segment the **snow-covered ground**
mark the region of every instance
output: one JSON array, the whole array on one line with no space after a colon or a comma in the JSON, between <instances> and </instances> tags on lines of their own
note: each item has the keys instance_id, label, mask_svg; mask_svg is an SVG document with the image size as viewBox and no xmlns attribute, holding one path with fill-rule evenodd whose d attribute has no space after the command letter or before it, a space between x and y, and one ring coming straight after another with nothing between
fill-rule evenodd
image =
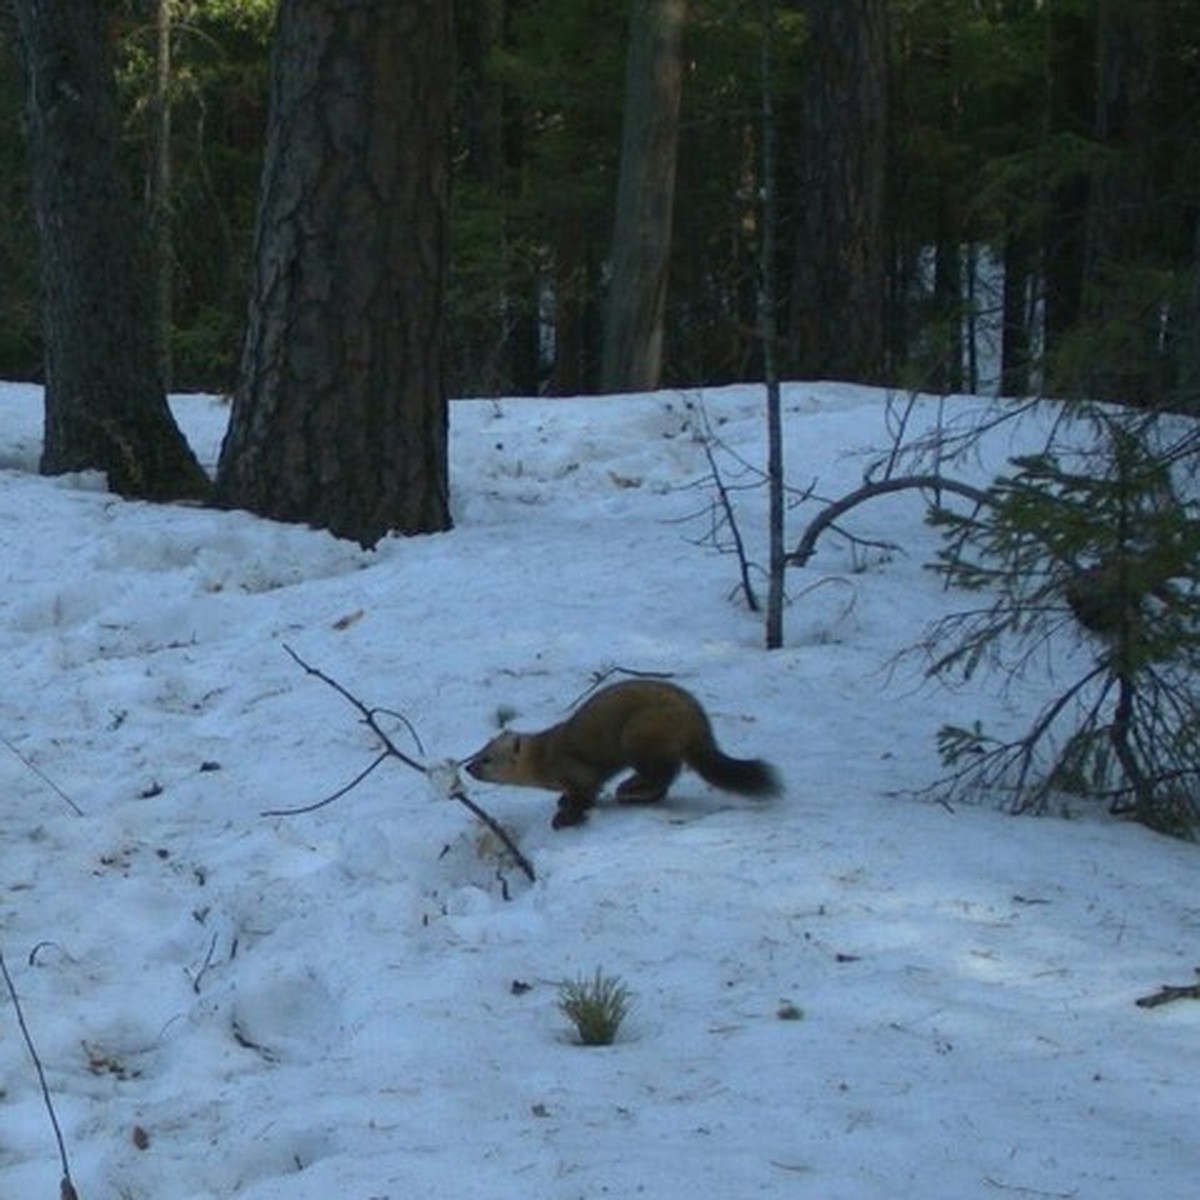
<instances>
[{"instance_id":1,"label":"snow-covered ground","mask_svg":"<svg viewBox=\"0 0 1200 1200\"><path fill-rule=\"evenodd\" d=\"M121 502L91 479L38 477L39 390L0 386L0 737L0 944L46 1070L81 1200L329 1200L815 1197L824 1200L1048 1196L1106 1200L1189 1195L1199 1176L1200 1003L1134 1006L1161 985L1190 983L1200 960L1198 849L1087 813L1072 820L1009 818L985 806L948 809L907 795L938 776L933 734L943 721L1019 722L1019 700L985 677L951 695L895 655L957 601L925 566L936 543L914 492L858 508L847 524L887 551L825 535L809 568L791 573L786 649L763 651L761 621L739 602L735 559L708 545L712 496L696 405L730 449L762 462L761 394L751 388L618 399L470 401L452 407L454 532L384 543L376 553L241 514ZM772 759L786 779L786 795L766 805L720 795L686 774L660 808L601 807L582 829L552 831L553 795L469 783L469 793L510 829L539 875L531 886L466 810L392 760L338 801L304 816L260 816L327 797L371 762L377 748L352 706L287 656L286 645L363 700L407 715L429 761L464 757L493 733L500 712L527 729L555 722L604 672L667 671L704 700L728 752ZM793 542L819 503L857 483L870 450L888 445L899 410L866 388L795 384L785 391L790 481L814 494L788 514ZM0 995L0 1199L54 1196L60 1165L37 1081L6 995ZM616 1046L580 1048L557 1007L557 982L601 969L624 980L636 1002ZM176 413L202 458L214 462L228 411L212 397L178 397ZM765 495L733 491L753 558L763 560ZM982 481L1025 434L1002 429L972 471ZM976 405L918 405L907 432ZM729 484L751 482L722 451Z\"/></svg>"}]
</instances>

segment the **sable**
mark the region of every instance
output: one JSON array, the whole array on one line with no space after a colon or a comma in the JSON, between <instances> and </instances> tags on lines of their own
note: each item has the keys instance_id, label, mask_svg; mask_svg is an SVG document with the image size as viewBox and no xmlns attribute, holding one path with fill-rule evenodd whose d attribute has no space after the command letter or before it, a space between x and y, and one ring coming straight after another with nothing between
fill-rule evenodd
<instances>
[{"instance_id":1,"label":"sable","mask_svg":"<svg viewBox=\"0 0 1200 1200\"><path fill-rule=\"evenodd\" d=\"M504 732L491 740L465 763L468 773L483 781L560 791L558 807L551 824L557 829L583 822L604 784L622 771L634 772L617 787L616 798L620 803L653 803L662 800L684 765L716 788L749 796L772 796L781 790L780 778L772 765L759 759L738 759L723 753L716 743L709 718L698 700L685 689L664 681L639 679L610 684L588 699L567 720L537 733Z\"/></svg>"}]
</instances>

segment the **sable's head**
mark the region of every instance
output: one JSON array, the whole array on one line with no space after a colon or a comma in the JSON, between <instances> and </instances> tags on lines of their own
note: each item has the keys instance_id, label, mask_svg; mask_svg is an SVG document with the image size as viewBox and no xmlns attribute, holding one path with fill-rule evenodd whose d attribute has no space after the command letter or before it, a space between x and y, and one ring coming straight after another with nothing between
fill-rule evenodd
<instances>
[{"instance_id":1,"label":"sable's head","mask_svg":"<svg viewBox=\"0 0 1200 1200\"><path fill-rule=\"evenodd\" d=\"M507 730L491 740L467 761L466 770L473 778L490 782L505 782L510 778L519 758L521 741L521 735Z\"/></svg>"}]
</instances>

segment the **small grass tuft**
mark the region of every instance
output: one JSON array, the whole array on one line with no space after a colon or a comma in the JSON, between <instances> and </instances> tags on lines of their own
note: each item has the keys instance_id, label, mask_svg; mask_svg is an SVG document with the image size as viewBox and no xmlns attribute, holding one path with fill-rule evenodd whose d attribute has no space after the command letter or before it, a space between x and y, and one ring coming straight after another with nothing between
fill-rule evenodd
<instances>
[{"instance_id":1,"label":"small grass tuft","mask_svg":"<svg viewBox=\"0 0 1200 1200\"><path fill-rule=\"evenodd\" d=\"M560 983L558 991L559 1008L575 1027L581 1044L589 1046L612 1045L631 1005L632 995L619 977L605 975L598 967L592 977L583 976Z\"/></svg>"}]
</instances>

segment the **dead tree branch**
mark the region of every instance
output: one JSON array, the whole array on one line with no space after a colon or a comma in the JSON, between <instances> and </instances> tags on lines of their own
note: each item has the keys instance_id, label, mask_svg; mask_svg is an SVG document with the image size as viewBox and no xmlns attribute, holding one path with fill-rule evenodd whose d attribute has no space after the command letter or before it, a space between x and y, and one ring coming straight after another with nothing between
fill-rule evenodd
<instances>
[{"instance_id":1,"label":"dead tree branch","mask_svg":"<svg viewBox=\"0 0 1200 1200\"><path fill-rule=\"evenodd\" d=\"M430 768L400 749L380 723L380 716L389 716L401 721L423 753L419 738L408 719L393 710L368 706L341 684L319 669L308 664L288 645L283 648L305 673L318 679L334 690L359 712L363 721L382 745L375 759L351 781L330 795L313 803L295 808L267 810L260 814L265 817L301 815L330 804L355 788L386 760L391 758L427 777L431 774ZM446 795L465 807L495 835L514 862L531 882L537 882L532 865L503 826L465 792L456 775Z\"/></svg>"},{"instance_id":2,"label":"dead tree branch","mask_svg":"<svg viewBox=\"0 0 1200 1200\"><path fill-rule=\"evenodd\" d=\"M723 514L724 522L730 533L739 564L742 591L748 608L753 613L760 612L760 604L750 576L750 566L745 545L727 487L722 476L711 444L710 433L706 425L700 440L711 471L711 478L717 493L717 501Z\"/></svg>"},{"instance_id":3,"label":"dead tree branch","mask_svg":"<svg viewBox=\"0 0 1200 1200\"><path fill-rule=\"evenodd\" d=\"M790 566L805 567L815 552L816 543L822 533L848 511L860 504L884 494L913 489L937 492L951 492L966 497L980 507L994 504L993 498L985 491L965 483L938 475L925 474L889 478L866 483L845 496L829 504L814 517L787 560Z\"/></svg>"}]
</instances>

